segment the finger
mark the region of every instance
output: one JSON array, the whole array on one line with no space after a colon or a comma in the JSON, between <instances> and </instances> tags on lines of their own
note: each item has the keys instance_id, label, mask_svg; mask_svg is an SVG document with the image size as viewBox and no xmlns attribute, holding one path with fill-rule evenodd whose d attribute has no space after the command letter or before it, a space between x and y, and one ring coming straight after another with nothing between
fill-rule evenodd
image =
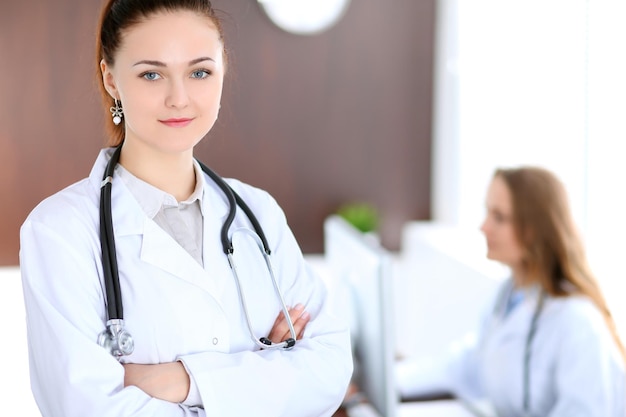
<instances>
[{"instance_id":1,"label":"finger","mask_svg":"<svg viewBox=\"0 0 626 417\"><path fill-rule=\"evenodd\" d=\"M291 334L290 330L289 325L282 311L281 311L278 316L270 333L269 339L274 342L279 342L284 341L291 338ZM294 307L289 309L289 316L292 322L292 323L298 320L302 315L304 311L304 307L302 304L298 304ZM296 333L297 336L297 330Z\"/></svg>"},{"instance_id":2,"label":"finger","mask_svg":"<svg viewBox=\"0 0 626 417\"><path fill-rule=\"evenodd\" d=\"M285 321L284 320L284 314L282 310L281 310L278 315L273 324L270 334L271 335L274 330L280 326L281 322Z\"/></svg>"},{"instance_id":3,"label":"finger","mask_svg":"<svg viewBox=\"0 0 626 417\"><path fill-rule=\"evenodd\" d=\"M280 311L272 327L268 336L269 339L274 342L280 340L281 340L283 334L284 334L285 330L288 326L283 312Z\"/></svg>"},{"instance_id":4,"label":"finger","mask_svg":"<svg viewBox=\"0 0 626 417\"><path fill-rule=\"evenodd\" d=\"M306 325L310 319L310 314L304 311L304 306L299 304L295 307L289 311L291 320L293 325L296 339L300 339L304 332ZM280 341L284 341L292 337L292 336L287 320L284 320L284 324L279 328L284 330Z\"/></svg>"},{"instance_id":5,"label":"finger","mask_svg":"<svg viewBox=\"0 0 626 417\"><path fill-rule=\"evenodd\" d=\"M293 323L294 327L294 329L297 335L296 339L302 339L306 326L310 320L310 314L307 312L303 312L303 314Z\"/></svg>"},{"instance_id":6,"label":"finger","mask_svg":"<svg viewBox=\"0 0 626 417\"><path fill-rule=\"evenodd\" d=\"M301 317L304 313L304 305L298 303L294 308L289 310L289 314L297 339L298 337L299 328L296 325L296 323ZM285 319L285 324L286 328L281 341L284 341L292 337L289 326Z\"/></svg>"}]
</instances>

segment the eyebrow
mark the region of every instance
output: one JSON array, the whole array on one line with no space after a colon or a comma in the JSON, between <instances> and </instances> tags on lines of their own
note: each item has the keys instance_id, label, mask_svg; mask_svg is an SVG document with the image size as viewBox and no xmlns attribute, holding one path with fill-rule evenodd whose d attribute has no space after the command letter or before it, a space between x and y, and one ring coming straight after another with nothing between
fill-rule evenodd
<instances>
[{"instance_id":1,"label":"eyebrow","mask_svg":"<svg viewBox=\"0 0 626 417\"><path fill-rule=\"evenodd\" d=\"M137 62L132 66L135 66L143 64L155 66L160 67L167 67L167 65L163 62L155 60L142 60ZM215 62L212 58L208 57L200 57L189 61L189 66L191 66L204 61L211 61Z\"/></svg>"}]
</instances>

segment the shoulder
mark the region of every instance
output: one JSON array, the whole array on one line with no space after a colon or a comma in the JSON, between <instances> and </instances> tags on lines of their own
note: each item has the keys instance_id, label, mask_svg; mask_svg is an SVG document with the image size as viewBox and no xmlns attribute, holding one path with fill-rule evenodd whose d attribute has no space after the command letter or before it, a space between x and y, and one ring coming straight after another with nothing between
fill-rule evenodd
<instances>
[{"instance_id":1,"label":"shoulder","mask_svg":"<svg viewBox=\"0 0 626 417\"><path fill-rule=\"evenodd\" d=\"M546 320L552 322L557 325L562 329L564 338L571 340L588 340L595 339L599 340L610 338L610 333L602 313L589 297L578 295L564 297L557 297L549 298L545 308Z\"/></svg>"},{"instance_id":2,"label":"shoulder","mask_svg":"<svg viewBox=\"0 0 626 417\"><path fill-rule=\"evenodd\" d=\"M288 252L295 256L291 251L300 251L299 246L288 223L287 217L283 210L273 196L268 192L262 189L231 178L225 180L234 191L240 196L243 201L249 208L251 212L258 221L274 253L281 252L286 253ZM241 213L240 220L246 222L249 220Z\"/></svg>"},{"instance_id":3,"label":"shoulder","mask_svg":"<svg viewBox=\"0 0 626 417\"><path fill-rule=\"evenodd\" d=\"M551 298L546 306L546 317L548 325L546 330L556 339L554 345L556 349L558 361L565 365L561 367L569 376L584 369L585 378L589 378L598 372L606 373L609 368L612 375L619 375L621 381L624 374L624 362L617 343L602 313L592 300L585 296L574 295L566 297Z\"/></svg>"},{"instance_id":4,"label":"shoulder","mask_svg":"<svg viewBox=\"0 0 626 417\"><path fill-rule=\"evenodd\" d=\"M227 182L230 187L242 197L245 195L255 198L259 198L263 199L272 198L268 191L244 182L238 179L232 178L224 178L224 181Z\"/></svg>"},{"instance_id":5,"label":"shoulder","mask_svg":"<svg viewBox=\"0 0 626 417\"><path fill-rule=\"evenodd\" d=\"M602 320L602 316L600 311L594 303L588 297L580 295L570 295L572 296L560 297L550 297L546 309L556 315L566 316L569 318L574 318L586 321L595 321Z\"/></svg>"},{"instance_id":6,"label":"shoulder","mask_svg":"<svg viewBox=\"0 0 626 417\"><path fill-rule=\"evenodd\" d=\"M624 365L618 345L601 311L588 297L580 295L572 295L564 297L549 297L546 301L537 330L537 336L541 337L543 346L553 352L553 356L560 363L566 364L567 368L562 369L590 369L590 367L600 368L606 366L620 370Z\"/></svg>"},{"instance_id":7,"label":"shoulder","mask_svg":"<svg viewBox=\"0 0 626 417\"><path fill-rule=\"evenodd\" d=\"M87 180L83 180L64 189L45 199L33 209L20 228L20 262L37 262L43 265L66 256L71 256L75 259L89 259L91 255L98 252L99 244L99 213L97 201L92 197Z\"/></svg>"},{"instance_id":8,"label":"shoulder","mask_svg":"<svg viewBox=\"0 0 626 417\"><path fill-rule=\"evenodd\" d=\"M41 201L29 214L21 228L35 224L43 225L62 232L73 225L86 225L93 226L98 219L100 194L96 178L101 170L100 165L106 164L107 150L102 150L99 155L89 177L80 180L55 193Z\"/></svg>"},{"instance_id":9,"label":"shoulder","mask_svg":"<svg viewBox=\"0 0 626 417\"><path fill-rule=\"evenodd\" d=\"M91 188L88 180L84 179L46 198L42 201L31 211L24 223L32 222L53 225L62 225L66 222L82 218L98 208L99 195Z\"/></svg>"},{"instance_id":10,"label":"shoulder","mask_svg":"<svg viewBox=\"0 0 626 417\"><path fill-rule=\"evenodd\" d=\"M224 179L228 184L255 213L255 215L263 216L263 213L270 213L274 215L277 213L283 213L278 203L272 195L265 190L232 178Z\"/></svg>"}]
</instances>

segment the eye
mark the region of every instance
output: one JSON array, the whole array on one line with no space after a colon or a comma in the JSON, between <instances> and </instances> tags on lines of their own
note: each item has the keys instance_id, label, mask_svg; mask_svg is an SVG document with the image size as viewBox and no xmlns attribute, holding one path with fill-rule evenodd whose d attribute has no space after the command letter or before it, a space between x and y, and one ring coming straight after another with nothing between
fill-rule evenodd
<instances>
[{"instance_id":1,"label":"eye","mask_svg":"<svg viewBox=\"0 0 626 417\"><path fill-rule=\"evenodd\" d=\"M201 79L208 77L211 73L207 70L202 69L200 70L196 70L191 73L191 76L192 78Z\"/></svg>"},{"instance_id":2,"label":"eye","mask_svg":"<svg viewBox=\"0 0 626 417\"><path fill-rule=\"evenodd\" d=\"M505 217L502 213L498 211L494 211L493 214L493 218L496 223L502 223L505 221Z\"/></svg>"},{"instance_id":3,"label":"eye","mask_svg":"<svg viewBox=\"0 0 626 417\"><path fill-rule=\"evenodd\" d=\"M155 72L145 72L140 76L149 81L154 81L160 78L160 75Z\"/></svg>"}]
</instances>

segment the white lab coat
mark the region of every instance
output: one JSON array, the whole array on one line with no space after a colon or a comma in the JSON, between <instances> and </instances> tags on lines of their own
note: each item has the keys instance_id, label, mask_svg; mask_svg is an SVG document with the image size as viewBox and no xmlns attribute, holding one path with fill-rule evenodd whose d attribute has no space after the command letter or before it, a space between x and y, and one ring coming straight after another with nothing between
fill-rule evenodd
<instances>
[{"instance_id":1,"label":"white lab coat","mask_svg":"<svg viewBox=\"0 0 626 417\"><path fill-rule=\"evenodd\" d=\"M112 189L112 209L126 327L135 339L135 350L124 362L150 364L182 360L199 389L204 409L176 404L152 398L136 387L123 388L124 368L97 343L98 334L104 329L106 318L99 232L99 200L102 177L111 149L101 151L89 177L44 200L29 216L22 227L20 256L27 320L32 391L44 417L127 416L273 416L329 416L341 404L352 370L349 331L346 321L329 314L322 281L308 267L279 207L267 193L234 180L227 181L251 208L262 225L272 250L272 263L287 305L304 304L312 316L304 336L292 350L259 350L253 343L247 328L234 280L219 238L222 224L228 212L228 203L219 188L205 175L203 203L204 225L204 269L165 232L146 216L119 176L114 177ZM268 334L280 309L266 268L258 248L237 237L233 243L241 282L256 337ZM250 225L240 209L231 228Z\"/></svg>"},{"instance_id":2,"label":"white lab coat","mask_svg":"<svg viewBox=\"0 0 626 417\"><path fill-rule=\"evenodd\" d=\"M530 361L530 416L543 417L626 417L626 378L623 360L603 318L593 303L584 297L571 296L564 298L547 297L537 323ZM410 396L442 391L451 391L461 398L471 401L487 398L498 417L523 417L524 376L524 352L531 321L538 299L538 292L533 292L506 317L492 307L482 331L477 335L467 337L452 346L443 356L436 358L414 358L398 364L396 371L401 395Z\"/></svg>"}]
</instances>

